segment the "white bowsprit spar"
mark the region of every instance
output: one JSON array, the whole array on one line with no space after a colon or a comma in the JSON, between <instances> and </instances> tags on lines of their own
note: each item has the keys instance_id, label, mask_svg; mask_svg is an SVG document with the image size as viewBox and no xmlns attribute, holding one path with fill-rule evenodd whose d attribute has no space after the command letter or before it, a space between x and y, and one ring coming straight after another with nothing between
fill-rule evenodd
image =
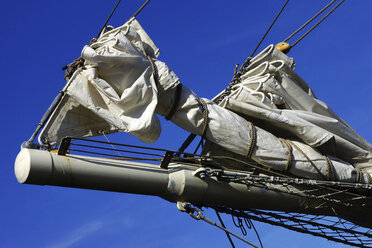
<instances>
[{"instance_id":1,"label":"white bowsprit spar","mask_svg":"<svg viewBox=\"0 0 372 248\"><path fill-rule=\"evenodd\" d=\"M195 219L201 219L230 232L204 216L199 208L207 207L242 218L257 220L355 246L364 247L372 245L372 236L369 229L372 218L370 211L372 162L371 145L353 130L323 102L316 98L311 88L294 70L295 61L285 54L293 46L270 45L254 57L249 59L234 73L234 77L228 88L211 100L199 97L182 84L174 72L163 62L158 60L159 50L135 18L138 12L129 21L117 28L109 27L102 29L98 37L83 48L81 57L69 66L66 85L53 103L29 141L25 143L15 162L15 174L20 183L61 186L158 196L177 204L180 210L190 213ZM154 142L160 136L160 123L157 115L161 115L193 134L178 151L105 142L86 138L116 132L126 132L134 135L144 142ZM202 136L202 154L184 152L186 145L196 135ZM32 143L41 128L38 145Z\"/></svg>"}]
</instances>

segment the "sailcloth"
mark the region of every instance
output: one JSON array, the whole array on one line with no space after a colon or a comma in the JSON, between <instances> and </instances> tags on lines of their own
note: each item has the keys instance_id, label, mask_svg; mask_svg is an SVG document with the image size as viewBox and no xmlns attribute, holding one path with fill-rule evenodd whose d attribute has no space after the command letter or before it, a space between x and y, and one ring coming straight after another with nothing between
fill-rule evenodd
<instances>
[{"instance_id":1,"label":"sailcloth","mask_svg":"<svg viewBox=\"0 0 372 248\"><path fill-rule=\"evenodd\" d=\"M127 23L102 35L96 42L83 48L82 56L85 60L84 68L78 69L64 88L66 95L53 114L39 137L40 142L55 144L64 136L72 136L85 137L120 131L131 133L144 142L154 142L160 134L160 126L157 114L168 116L172 109L176 110L170 118L174 123L186 130L198 135L204 134L207 140L215 144L214 148L204 152L215 155L228 150L232 156L247 157L263 165L277 170L286 171L301 177L356 182L369 182L372 164L371 147L367 142L359 137L323 102L317 99L311 89L293 70L295 65L294 61L271 45L254 58L239 83L234 86L232 92L218 104L204 98L202 100L186 87L182 86L179 99L175 96L181 82L174 72L164 63L156 59L158 55L158 49L134 18ZM208 114L206 130L204 116L202 102L206 103ZM156 69L157 79L154 75L149 58L150 57Z\"/></svg>"},{"instance_id":2,"label":"sailcloth","mask_svg":"<svg viewBox=\"0 0 372 248\"><path fill-rule=\"evenodd\" d=\"M122 26L105 33L92 45L84 47L81 57L85 59L84 69L78 69L73 75L63 90L66 94L39 136L39 142L43 143L54 144L58 143L63 137L68 136L86 137L121 131L135 135L144 142L154 142L160 134L160 123L155 113L155 108L157 104L157 89L150 64L146 55L156 58L159 54L159 50L134 18Z\"/></svg>"}]
</instances>

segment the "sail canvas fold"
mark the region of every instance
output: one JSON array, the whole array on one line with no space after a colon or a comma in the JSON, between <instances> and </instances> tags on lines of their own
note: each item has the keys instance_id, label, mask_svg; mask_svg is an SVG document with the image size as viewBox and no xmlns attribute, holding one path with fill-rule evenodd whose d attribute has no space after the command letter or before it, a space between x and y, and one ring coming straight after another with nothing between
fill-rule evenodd
<instances>
[{"instance_id":1,"label":"sail canvas fold","mask_svg":"<svg viewBox=\"0 0 372 248\"><path fill-rule=\"evenodd\" d=\"M94 43L89 46L85 46L82 52L82 56L85 60L84 69L77 70L64 88L66 94L41 133L39 138L40 142L51 144L57 143L65 136L89 137L113 132L122 131L135 135L143 142L153 142L159 137L161 129L159 120L155 114L155 108L157 104L157 90L150 63L147 59L146 54L155 58L159 55L159 50L134 18L122 26L105 33ZM79 115L76 111L77 107L81 111L88 114ZM95 116L92 121L87 120L84 116ZM72 116L79 116L79 121L75 120Z\"/></svg>"},{"instance_id":2,"label":"sail canvas fold","mask_svg":"<svg viewBox=\"0 0 372 248\"><path fill-rule=\"evenodd\" d=\"M310 87L294 72L295 62L272 45L266 48L252 60L240 82L233 86L231 93L218 104L205 98L201 99L185 86L182 87L179 99L175 99L176 87L181 82L174 72L164 63L156 59L159 51L137 21L133 19L124 25L105 33L97 41L83 48L82 56L85 60L84 67L77 70L64 88L66 94L40 135L40 141L55 145L63 136L72 136L85 137L120 131L126 132L134 135L144 142L153 142L159 137L161 129L157 114L166 116L175 105L176 109L170 120L182 128L197 135L204 135L207 140L215 144L214 148L209 150L205 148L203 153L216 155L225 150L237 156L247 157L264 166L283 171L287 171L297 176L318 179L329 178L330 165L335 170L335 180L354 182L360 177L363 183L368 181L367 175L359 176L359 168L365 173L372 173L370 146L365 148L365 142L355 135L325 103L316 98ZM147 55L151 56L158 76L155 80L151 64L148 60ZM205 130L205 117L204 106L200 103L205 101L208 112L207 125ZM290 152L291 161L287 160Z\"/></svg>"}]
</instances>

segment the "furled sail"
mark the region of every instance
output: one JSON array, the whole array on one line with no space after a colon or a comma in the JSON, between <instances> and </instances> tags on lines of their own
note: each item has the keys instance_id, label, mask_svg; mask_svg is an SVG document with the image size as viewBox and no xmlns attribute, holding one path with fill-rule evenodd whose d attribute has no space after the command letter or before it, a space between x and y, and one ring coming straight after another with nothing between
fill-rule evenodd
<instances>
[{"instance_id":1,"label":"furled sail","mask_svg":"<svg viewBox=\"0 0 372 248\"><path fill-rule=\"evenodd\" d=\"M159 51L150 38L135 19L132 19L125 24L102 35L97 42L85 47L82 52L82 56L85 60L84 68L78 69L73 75L64 88L65 96L49 120L39 137L39 141L43 143L54 144L59 142L62 137L69 136L86 137L121 131L127 132L137 136L141 140L145 142L154 142L160 134L160 123L155 113L155 108L157 104L157 89L150 64L146 57L148 55L154 58L159 55Z\"/></svg>"},{"instance_id":2,"label":"furled sail","mask_svg":"<svg viewBox=\"0 0 372 248\"><path fill-rule=\"evenodd\" d=\"M216 146L205 153L218 154L219 149L231 152L232 156L244 156L270 168L288 172L301 177L366 183L371 182L372 164L371 146L367 142L356 135L327 105L316 98L311 89L293 70L295 61L270 45L254 58L239 83L234 86L232 92L218 104L206 99L197 97L191 90L184 86L180 87L180 80L164 63L156 59L158 55L157 48L135 19L131 19L127 24L103 34L96 42L83 48L82 56L85 60L84 68L78 69L71 78L64 89L66 94L40 135L39 140L44 143L55 144L65 136L85 137L120 131L131 133L144 142L154 142L160 134L160 125L156 113L165 116L182 128L195 134L202 135ZM205 107L208 111L207 119L205 113ZM155 75L152 66L156 68Z\"/></svg>"}]
</instances>

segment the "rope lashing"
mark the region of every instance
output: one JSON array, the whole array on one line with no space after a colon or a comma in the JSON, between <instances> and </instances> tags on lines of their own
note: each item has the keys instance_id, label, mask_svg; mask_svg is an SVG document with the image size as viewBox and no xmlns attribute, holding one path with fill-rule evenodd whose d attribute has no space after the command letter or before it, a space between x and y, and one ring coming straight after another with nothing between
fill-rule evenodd
<instances>
[{"instance_id":1,"label":"rope lashing","mask_svg":"<svg viewBox=\"0 0 372 248\"><path fill-rule=\"evenodd\" d=\"M325 155L323 156L326 162L327 166L327 179L330 181L336 181L337 179L336 180L336 175L334 167L332 161Z\"/></svg>"},{"instance_id":2,"label":"rope lashing","mask_svg":"<svg viewBox=\"0 0 372 248\"><path fill-rule=\"evenodd\" d=\"M355 168L356 173L356 177L355 182L357 183L361 183L362 181L362 172L359 170L361 169Z\"/></svg>"},{"instance_id":3,"label":"rope lashing","mask_svg":"<svg viewBox=\"0 0 372 248\"><path fill-rule=\"evenodd\" d=\"M372 177L370 173L368 172L365 173L368 181L368 184L372 184Z\"/></svg>"},{"instance_id":4,"label":"rope lashing","mask_svg":"<svg viewBox=\"0 0 372 248\"><path fill-rule=\"evenodd\" d=\"M208 110L207 103L201 98L199 98L199 100L202 106L203 119L202 126L202 135L201 135L204 140L205 136L208 124L208 116L209 112Z\"/></svg>"},{"instance_id":5,"label":"rope lashing","mask_svg":"<svg viewBox=\"0 0 372 248\"><path fill-rule=\"evenodd\" d=\"M297 149L307 160L318 173L320 175L321 175L324 180L328 180L327 179L321 172L314 163L306 154L303 150L294 143L292 141L288 140L287 141L291 146Z\"/></svg>"},{"instance_id":6,"label":"rope lashing","mask_svg":"<svg viewBox=\"0 0 372 248\"><path fill-rule=\"evenodd\" d=\"M285 171L288 171L290 168L292 164L292 148L288 141L282 138L279 138L279 139L287 149L287 161L285 169Z\"/></svg>"},{"instance_id":7,"label":"rope lashing","mask_svg":"<svg viewBox=\"0 0 372 248\"><path fill-rule=\"evenodd\" d=\"M247 154L247 158L251 159L255 145L256 145L257 138L256 129L254 125L252 124L254 123L249 122L250 130L250 141Z\"/></svg>"},{"instance_id":8,"label":"rope lashing","mask_svg":"<svg viewBox=\"0 0 372 248\"><path fill-rule=\"evenodd\" d=\"M173 101L172 106L168 113L165 117L166 120L170 120L176 111L178 107L180 98L181 98L182 88L182 84L178 84L176 87L176 88Z\"/></svg>"}]
</instances>

